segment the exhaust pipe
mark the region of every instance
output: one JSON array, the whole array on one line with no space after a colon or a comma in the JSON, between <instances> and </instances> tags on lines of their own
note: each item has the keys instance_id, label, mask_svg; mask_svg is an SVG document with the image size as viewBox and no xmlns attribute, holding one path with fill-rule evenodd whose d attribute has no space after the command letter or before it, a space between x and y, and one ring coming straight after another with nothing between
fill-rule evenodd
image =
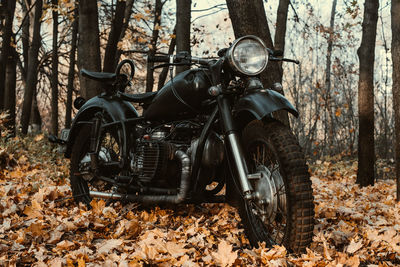
<instances>
[{"instance_id":1,"label":"exhaust pipe","mask_svg":"<svg viewBox=\"0 0 400 267\"><path fill-rule=\"evenodd\" d=\"M182 166L181 177L181 181L180 186L176 195L140 195L128 194L110 193L94 191L90 191L89 193L91 197L95 197L107 199L120 200L124 200L128 201L144 203L148 204L167 203L178 204L183 202L187 197L189 191L190 185L190 160L187 154L186 155L183 151L177 150L174 155L180 160Z\"/></svg>"}]
</instances>

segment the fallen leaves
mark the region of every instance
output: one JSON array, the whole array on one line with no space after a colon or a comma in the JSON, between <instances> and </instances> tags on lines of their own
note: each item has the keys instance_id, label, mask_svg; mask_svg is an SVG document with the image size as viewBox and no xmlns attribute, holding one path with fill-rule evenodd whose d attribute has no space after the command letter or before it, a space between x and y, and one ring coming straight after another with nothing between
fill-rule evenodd
<instances>
[{"instance_id":1,"label":"fallen leaves","mask_svg":"<svg viewBox=\"0 0 400 267\"><path fill-rule=\"evenodd\" d=\"M171 208L142 208L135 204L107 203L103 200L96 199L92 201L92 209L88 210L85 205L77 205L73 202L68 182L68 164L47 145L40 135L36 140L14 139L10 150L0 150L0 160L5 167L0 170L0 265L69 266L135 266L150 265L173 266L202 266L206 265L231 266L354 266L374 264L382 266L395 266L400 264L400 204L395 201L395 184L390 180L379 181L374 187L359 188L355 183L356 165L352 162L321 162L314 167L312 178L316 208L316 223L313 242L308 250L300 255L293 255L282 246L251 248L242 228L238 214L234 208L224 204L182 205Z\"/></svg>"},{"instance_id":2,"label":"fallen leaves","mask_svg":"<svg viewBox=\"0 0 400 267\"><path fill-rule=\"evenodd\" d=\"M62 240L64 241L59 242L57 245L55 250L57 251L64 250L70 250L74 248L75 247L75 243L72 242L67 240Z\"/></svg>"},{"instance_id":3,"label":"fallen leaves","mask_svg":"<svg viewBox=\"0 0 400 267\"><path fill-rule=\"evenodd\" d=\"M346 250L347 253L352 254L353 254L361 248L363 247L362 241L361 240L357 242L356 242L353 240L352 239L349 245Z\"/></svg>"},{"instance_id":4,"label":"fallen leaves","mask_svg":"<svg viewBox=\"0 0 400 267\"><path fill-rule=\"evenodd\" d=\"M212 252L212 256L217 264L224 267L227 266L231 266L235 261L237 257L237 251L233 252L232 249L232 245L229 244L224 240L218 244L218 249L216 252Z\"/></svg>"},{"instance_id":5,"label":"fallen leaves","mask_svg":"<svg viewBox=\"0 0 400 267\"><path fill-rule=\"evenodd\" d=\"M97 249L97 252L100 254L110 254L114 249L119 247L123 244L123 240L119 239L107 239L109 240L105 240L99 244L96 245Z\"/></svg>"}]
</instances>

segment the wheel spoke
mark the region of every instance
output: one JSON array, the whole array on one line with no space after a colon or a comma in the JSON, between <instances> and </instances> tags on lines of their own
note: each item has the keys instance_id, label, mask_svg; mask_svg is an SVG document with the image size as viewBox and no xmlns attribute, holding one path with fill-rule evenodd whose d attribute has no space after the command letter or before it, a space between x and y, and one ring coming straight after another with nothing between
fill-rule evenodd
<instances>
[{"instance_id":1,"label":"wheel spoke","mask_svg":"<svg viewBox=\"0 0 400 267\"><path fill-rule=\"evenodd\" d=\"M260 206L253 203L251 209L256 217L259 217L260 221L264 224L265 228L269 234L270 238L274 243L281 244L284 239L287 220L286 207L281 206L286 204L286 200L281 198L286 198L286 189L280 173L280 166L278 162L277 157L275 154L263 140L258 140L253 144L253 148L249 151L253 151L250 158L254 161L250 164L252 172L256 172L265 168L268 170L264 173L269 176L261 179L269 179L268 182L260 183L260 186L269 186L274 187L273 190L268 188L258 188L257 181L253 182L253 187L257 191L263 192L263 190L272 190L272 203L268 204L271 206L266 205ZM261 220L263 212L267 216L265 220Z\"/></svg>"}]
</instances>

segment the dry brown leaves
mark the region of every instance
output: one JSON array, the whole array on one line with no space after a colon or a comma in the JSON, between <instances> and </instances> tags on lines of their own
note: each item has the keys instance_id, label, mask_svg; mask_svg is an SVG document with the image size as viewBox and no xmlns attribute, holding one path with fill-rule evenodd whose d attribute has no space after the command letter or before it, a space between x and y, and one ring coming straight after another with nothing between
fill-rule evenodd
<instances>
[{"instance_id":1,"label":"dry brown leaves","mask_svg":"<svg viewBox=\"0 0 400 267\"><path fill-rule=\"evenodd\" d=\"M380 181L375 186L360 189L355 183L355 164L347 162L336 163L318 162L312 177L316 207L316 224L314 241L304 255L289 254L284 247L265 248L262 244L258 249L251 249L242 229L236 209L224 204L184 205L177 207L140 207L134 204L115 203L108 205L102 200L94 200L90 211L84 205L76 206L70 198L71 194L68 184L68 163L47 145L43 137L9 140L10 147L0 148L3 161L0 173L0 265L67 266L138 266L151 264L165 266L202 266L206 265L227 266L235 265L246 266L353 266L373 264L381 266L395 266L400 264L400 205L395 200L395 184L391 181Z\"/></svg>"}]
</instances>

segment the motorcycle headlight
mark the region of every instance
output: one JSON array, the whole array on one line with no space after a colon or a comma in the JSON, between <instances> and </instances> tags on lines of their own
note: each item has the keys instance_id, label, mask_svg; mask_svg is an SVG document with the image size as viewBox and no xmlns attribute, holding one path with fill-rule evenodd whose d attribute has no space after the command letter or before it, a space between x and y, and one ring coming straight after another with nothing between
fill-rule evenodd
<instances>
[{"instance_id":1,"label":"motorcycle headlight","mask_svg":"<svg viewBox=\"0 0 400 267\"><path fill-rule=\"evenodd\" d=\"M227 50L227 55L229 63L232 69L242 74L250 76L254 76L260 74L266 67L268 60L268 53L265 45L261 39L255 36L249 35L235 40L231 47Z\"/></svg>"}]
</instances>

